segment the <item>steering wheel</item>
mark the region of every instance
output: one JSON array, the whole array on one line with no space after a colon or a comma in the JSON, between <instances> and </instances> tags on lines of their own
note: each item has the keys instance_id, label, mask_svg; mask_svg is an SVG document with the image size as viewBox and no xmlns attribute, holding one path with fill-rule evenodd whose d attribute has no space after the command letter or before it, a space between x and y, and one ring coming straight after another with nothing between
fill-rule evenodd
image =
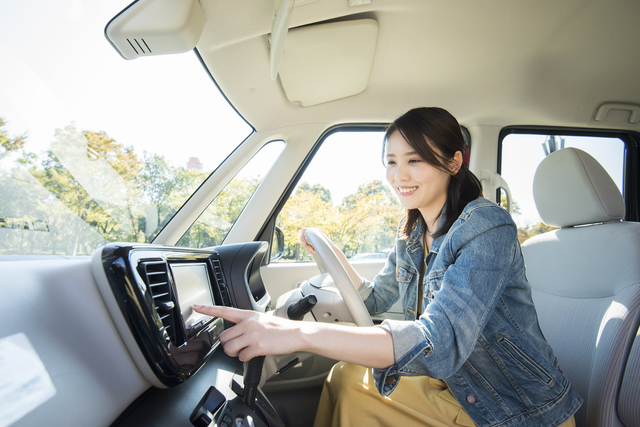
<instances>
[{"instance_id":1,"label":"steering wheel","mask_svg":"<svg viewBox=\"0 0 640 427\"><path fill-rule=\"evenodd\" d=\"M315 250L318 257L314 256L322 273L325 271L329 273L333 280L357 326L374 326L371 318L359 294L356 289L356 284L353 283L349 275L333 250L326 236L316 228L310 228L305 230L304 236L306 240Z\"/></svg>"}]
</instances>

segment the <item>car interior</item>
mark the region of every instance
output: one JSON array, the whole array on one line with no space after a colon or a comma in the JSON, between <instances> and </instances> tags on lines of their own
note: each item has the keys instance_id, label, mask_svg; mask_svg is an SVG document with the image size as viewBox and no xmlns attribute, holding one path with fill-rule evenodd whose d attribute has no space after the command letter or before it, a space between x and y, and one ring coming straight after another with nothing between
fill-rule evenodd
<instances>
[{"instance_id":1,"label":"car interior","mask_svg":"<svg viewBox=\"0 0 640 427\"><path fill-rule=\"evenodd\" d=\"M260 357L244 363L224 353L218 337L230 322L193 312L193 303L234 307L297 320L364 327L404 316L398 304L383 315L370 317L353 284L318 227L343 250L358 273L371 281L384 265L404 211L383 181L382 138L389 123L412 107L442 106L459 120L466 143L465 161L482 183L484 196L507 209L516 223L540 325L564 372L585 402L575 415L577 427L640 426L640 49L640 2L632 0L488 1L380 0L124 0L101 2L28 0L23 6L0 0L4 14L0 19L0 151L0 426L312 426L324 382L335 360L307 353ZM312 258L299 245L301 229L309 227L306 237L319 252ZM108 57L118 68L108 68L98 54ZM133 138L119 130L131 126Z\"/></svg>"}]
</instances>

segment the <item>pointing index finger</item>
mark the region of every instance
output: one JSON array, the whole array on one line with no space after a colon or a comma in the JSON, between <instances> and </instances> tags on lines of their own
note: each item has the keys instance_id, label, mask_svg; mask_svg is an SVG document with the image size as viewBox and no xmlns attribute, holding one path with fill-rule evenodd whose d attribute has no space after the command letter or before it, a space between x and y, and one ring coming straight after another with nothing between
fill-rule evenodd
<instances>
[{"instance_id":1,"label":"pointing index finger","mask_svg":"<svg viewBox=\"0 0 640 427\"><path fill-rule=\"evenodd\" d=\"M251 311L243 310L227 307L220 306L198 305L193 305L193 309L197 312L208 315L222 318L229 321L233 323L237 323L244 319L252 313Z\"/></svg>"}]
</instances>

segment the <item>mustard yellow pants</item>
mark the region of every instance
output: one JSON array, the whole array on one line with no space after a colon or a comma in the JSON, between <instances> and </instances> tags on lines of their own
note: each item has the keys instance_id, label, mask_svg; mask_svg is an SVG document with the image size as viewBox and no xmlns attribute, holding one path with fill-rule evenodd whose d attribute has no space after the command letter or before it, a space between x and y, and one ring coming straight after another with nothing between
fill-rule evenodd
<instances>
[{"instance_id":1,"label":"mustard yellow pants","mask_svg":"<svg viewBox=\"0 0 640 427\"><path fill-rule=\"evenodd\" d=\"M453 396L444 381L425 377L403 377L394 391L389 397L381 396L375 386L371 368L340 362L333 367L325 383L313 427L399 426L407 427L416 426L431 426L435 427L454 426L476 426ZM575 427L574 417L560 427Z\"/></svg>"}]
</instances>

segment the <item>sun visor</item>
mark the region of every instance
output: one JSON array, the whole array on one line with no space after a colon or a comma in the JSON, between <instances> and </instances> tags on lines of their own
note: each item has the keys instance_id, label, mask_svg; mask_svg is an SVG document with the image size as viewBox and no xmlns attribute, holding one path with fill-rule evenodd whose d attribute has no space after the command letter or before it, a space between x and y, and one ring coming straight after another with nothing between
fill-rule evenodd
<instances>
[{"instance_id":1,"label":"sun visor","mask_svg":"<svg viewBox=\"0 0 640 427\"><path fill-rule=\"evenodd\" d=\"M171 54L184 52L194 49L202 33L205 22L204 14L197 0L136 0L112 19L105 28L105 36L122 57L126 59L133 59L142 56Z\"/></svg>"},{"instance_id":2,"label":"sun visor","mask_svg":"<svg viewBox=\"0 0 640 427\"><path fill-rule=\"evenodd\" d=\"M336 22L306 26L289 30L285 42L279 69L280 80L289 101L298 101L304 106L310 106L358 94L366 89L368 83L377 44L378 28L377 21L370 19Z\"/></svg>"}]
</instances>

